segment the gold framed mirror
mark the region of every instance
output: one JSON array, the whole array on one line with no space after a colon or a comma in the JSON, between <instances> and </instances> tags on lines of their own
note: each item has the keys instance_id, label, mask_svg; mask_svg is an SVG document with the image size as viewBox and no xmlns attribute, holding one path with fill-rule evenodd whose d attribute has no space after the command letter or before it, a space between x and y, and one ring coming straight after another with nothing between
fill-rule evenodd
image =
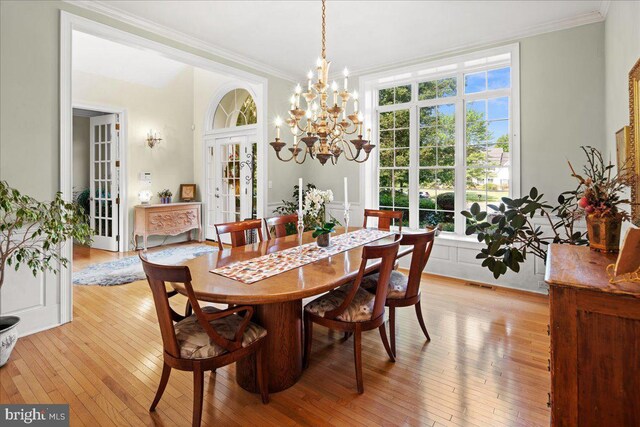
<instances>
[{"instance_id":1,"label":"gold framed mirror","mask_svg":"<svg viewBox=\"0 0 640 427\"><path fill-rule=\"evenodd\" d=\"M629 102L630 118L629 147L630 149L628 153L632 162L633 174L631 182L631 198L632 204L631 208L633 225L640 226L640 60L639 58L629 73Z\"/></svg>"}]
</instances>

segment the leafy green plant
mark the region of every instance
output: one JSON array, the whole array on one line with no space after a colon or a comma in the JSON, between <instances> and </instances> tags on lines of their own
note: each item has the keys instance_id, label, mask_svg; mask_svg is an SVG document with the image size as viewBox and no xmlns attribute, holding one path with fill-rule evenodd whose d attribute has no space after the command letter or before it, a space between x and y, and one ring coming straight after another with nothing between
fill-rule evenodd
<instances>
[{"instance_id":1,"label":"leafy green plant","mask_svg":"<svg viewBox=\"0 0 640 427\"><path fill-rule=\"evenodd\" d=\"M334 222L328 222L321 226L316 226L312 235L313 238L316 238L321 235L328 234L334 232L335 226L336 228L336 223Z\"/></svg>"},{"instance_id":2,"label":"leafy green plant","mask_svg":"<svg viewBox=\"0 0 640 427\"><path fill-rule=\"evenodd\" d=\"M17 190L10 187L6 181L0 181L0 288L3 284L6 270L11 265L16 271L22 266L26 265L35 276L38 272L50 271L57 272L61 266L67 267L69 261L59 254L59 245L72 238L82 243L87 243L91 241L92 232L82 208L76 203L70 203L63 201L61 193L57 193L53 201L49 202L40 202L29 196L23 195Z\"/></svg>"},{"instance_id":3,"label":"leafy green plant","mask_svg":"<svg viewBox=\"0 0 640 427\"><path fill-rule=\"evenodd\" d=\"M282 200L282 204L275 209L274 212L279 215L283 215L296 214L298 211L299 186L296 184L290 200ZM304 231L312 231L316 225L325 221L325 209L323 208L317 215L313 215L309 212L305 212L303 217L304 227ZM297 233L296 224L286 224L285 228L288 235ZM303 189L303 200L305 199L304 194L307 192L317 188L314 184L308 183L306 186L306 190ZM330 215L330 219L337 225L340 225L340 222Z\"/></svg>"},{"instance_id":4,"label":"leafy green plant","mask_svg":"<svg viewBox=\"0 0 640 427\"><path fill-rule=\"evenodd\" d=\"M462 211L461 214L467 218L466 235L476 235L479 242L484 242L486 246L477 254L476 259L483 259L482 266L491 270L496 279L506 273L508 269L519 273L520 267L529 253L546 261L547 248L550 243L559 243L577 245L587 245L586 232L575 231L574 226L575 220L581 217L576 201L578 189L562 193L558 199L558 205L554 207L544 200L535 187L530 190L529 194L521 198L513 199L503 197L499 206L489 204L488 206L493 212L482 211L478 203L473 203L469 211ZM551 232L550 236L545 234L540 225L533 224L532 219L538 215L548 222Z\"/></svg>"},{"instance_id":5,"label":"leafy green plant","mask_svg":"<svg viewBox=\"0 0 640 427\"><path fill-rule=\"evenodd\" d=\"M158 193L158 197L163 198L172 197L172 193L169 189L165 189L159 192Z\"/></svg>"}]
</instances>

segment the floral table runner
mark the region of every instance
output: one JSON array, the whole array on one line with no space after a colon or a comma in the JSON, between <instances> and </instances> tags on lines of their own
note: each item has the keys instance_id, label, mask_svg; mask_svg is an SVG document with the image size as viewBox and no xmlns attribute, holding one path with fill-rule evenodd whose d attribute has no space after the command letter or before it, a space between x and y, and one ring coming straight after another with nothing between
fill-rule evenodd
<instances>
[{"instance_id":1,"label":"floral table runner","mask_svg":"<svg viewBox=\"0 0 640 427\"><path fill-rule=\"evenodd\" d=\"M284 272L349 250L389 236L394 233L375 229L362 229L345 234L342 234L332 238L330 247L322 248L314 242L276 252L253 259L236 262L210 271L212 272L247 284L253 283Z\"/></svg>"}]
</instances>

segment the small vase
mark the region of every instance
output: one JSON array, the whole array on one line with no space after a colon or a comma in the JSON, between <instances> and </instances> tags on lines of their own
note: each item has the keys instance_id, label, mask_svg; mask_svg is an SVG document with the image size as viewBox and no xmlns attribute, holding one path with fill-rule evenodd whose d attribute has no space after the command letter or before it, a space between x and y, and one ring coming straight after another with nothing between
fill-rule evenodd
<instances>
[{"instance_id":1,"label":"small vase","mask_svg":"<svg viewBox=\"0 0 640 427\"><path fill-rule=\"evenodd\" d=\"M324 234L322 234L317 237L317 245L320 247L328 247L330 242L330 234L328 233Z\"/></svg>"},{"instance_id":2,"label":"small vase","mask_svg":"<svg viewBox=\"0 0 640 427\"><path fill-rule=\"evenodd\" d=\"M620 215L600 216L592 213L587 215L586 219L587 225L587 231L591 249L597 251L608 253L617 253L619 249L622 219Z\"/></svg>"},{"instance_id":3,"label":"small vase","mask_svg":"<svg viewBox=\"0 0 640 427\"><path fill-rule=\"evenodd\" d=\"M20 320L20 318L15 316L0 316L0 367L4 366L8 360L15 345L18 339L18 332L16 327Z\"/></svg>"}]
</instances>

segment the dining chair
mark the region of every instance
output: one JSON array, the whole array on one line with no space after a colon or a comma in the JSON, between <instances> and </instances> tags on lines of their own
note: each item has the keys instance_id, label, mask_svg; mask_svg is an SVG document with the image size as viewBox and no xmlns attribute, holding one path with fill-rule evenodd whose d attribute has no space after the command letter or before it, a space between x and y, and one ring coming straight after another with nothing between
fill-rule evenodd
<instances>
[{"instance_id":1,"label":"dining chair","mask_svg":"<svg viewBox=\"0 0 640 427\"><path fill-rule=\"evenodd\" d=\"M378 223L377 228L381 230L390 230L390 226L392 225L392 220L396 219L398 226L398 231L401 232L402 228L402 223L403 211L382 210L364 209L364 221L363 228L367 228L368 218L378 218Z\"/></svg>"},{"instance_id":2,"label":"dining chair","mask_svg":"<svg viewBox=\"0 0 640 427\"><path fill-rule=\"evenodd\" d=\"M273 217L264 219L265 226L266 232L267 240L271 240L271 229L274 229L275 238L285 237L287 234L286 225L290 224L294 224L295 227L297 227L298 218L298 214L292 214L286 215Z\"/></svg>"},{"instance_id":3,"label":"dining chair","mask_svg":"<svg viewBox=\"0 0 640 427\"><path fill-rule=\"evenodd\" d=\"M257 230L259 243L263 240L262 229L262 219L251 219L242 221L219 224L214 225L216 232L218 244L220 250L224 249L220 236L228 233L231 237L231 246L235 248L236 247L243 246L247 244L246 232L252 230Z\"/></svg>"},{"instance_id":4,"label":"dining chair","mask_svg":"<svg viewBox=\"0 0 640 427\"><path fill-rule=\"evenodd\" d=\"M381 245L369 245L363 247L361 263L355 281L342 286L312 301L305 306L304 313L304 368L308 367L309 363L314 323L327 327L332 330L354 333L354 353L357 387L358 393L362 394L364 390L363 384L362 367L361 332L378 328L383 344L391 360L396 361L387 338L385 326L385 303L387 288L387 283L390 277L399 248L399 240L397 239L392 243ZM382 284L374 295L360 287L368 261L380 258L379 273L379 279Z\"/></svg>"},{"instance_id":5,"label":"dining chair","mask_svg":"<svg viewBox=\"0 0 640 427\"><path fill-rule=\"evenodd\" d=\"M400 240L400 246L412 246L411 259L408 277L397 270L392 271L389 280L385 280L388 287L388 291L385 304L389 309L389 323L392 353L396 356L396 325L395 308L414 306L419 324L426 338L430 342L430 337L426 328L421 309L421 295L420 290L421 276L429 259L432 250L437 229L435 228L426 232L403 234ZM380 280L380 273L374 273L363 278L362 288L377 294L379 286L384 286Z\"/></svg>"},{"instance_id":6,"label":"dining chair","mask_svg":"<svg viewBox=\"0 0 640 427\"><path fill-rule=\"evenodd\" d=\"M152 292L163 343L163 368L157 392L149 410L154 411L162 396L167 384L172 368L185 371L193 371L194 388L192 425L198 427L201 423L205 371L214 371L219 367L226 366L254 353L256 354L258 386L261 392L262 402L266 404L269 400L268 388L265 339L267 332L263 327L249 321L253 314L253 306L238 306L224 310L209 306L200 307L192 287L190 269L186 266L168 266L149 263L143 254L139 253L147 279ZM171 308L169 298L177 294L176 290L166 291L165 282L178 282L184 284L194 315L182 316ZM246 314L240 316L241 311Z\"/></svg>"}]
</instances>

